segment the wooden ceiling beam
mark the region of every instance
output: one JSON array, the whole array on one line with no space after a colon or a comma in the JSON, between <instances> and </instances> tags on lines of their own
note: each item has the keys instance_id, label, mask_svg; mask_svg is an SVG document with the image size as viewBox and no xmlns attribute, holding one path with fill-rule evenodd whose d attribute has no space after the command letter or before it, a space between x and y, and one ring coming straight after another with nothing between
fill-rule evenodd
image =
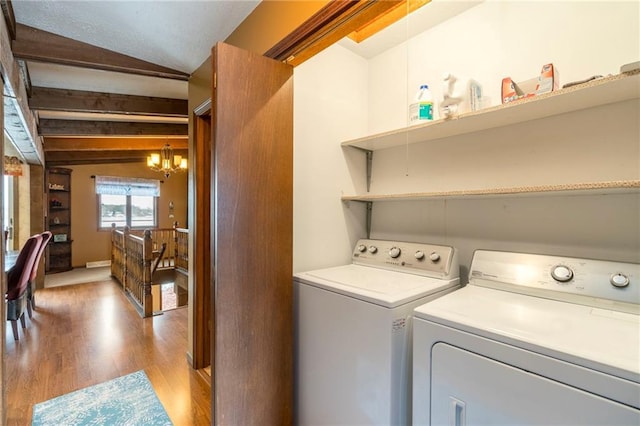
<instances>
[{"instance_id":1,"label":"wooden ceiling beam","mask_svg":"<svg viewBox=\"0 0 640 426\"><path fill-rule=\"evenodd\" d=\"M12 44L12 50L15 57L20 59L52 63L64 65L119 72L188 81L189 74L165 67L75 40L21 24L16 24L16 37Z\"/></svg>"},{"instance_id":2,"label":"wooden ceiling beam","mask_svg":"<svg viewBox=\"0 0 640 426\"><path fill-rule=\"evenodd\" d=\"M80 152L85 151L138 151L142 150L149 151L158 151L167 143L175 150L188 150L188 137L148 138L124 138L110 137L90 138L76 137L72 138L56 137L46 137L44 140L44 150L47 154L56 151L76 151Z\"/></svg>"},{"instance_id":3,"label":"wooden ceiling beam","mask_svg":"<svg viewBox=\"0 0 640 426\"><path fill-rule=\"evenodd\" d=\"M40 136L152 136L175 136L180 135L184 136L188 135L188 124L182 124L159 123L127 122L91 121L72 120L40 119L38 128Z\"/></svg>"},{"instance_id":4,"label":"wooden ceiling beam","mask_svg":"<svg viewBox=\"0 0 640 426\"><path fill-rule=\"evenodd\" d=\"M33 86L31 90L31 95L29 99L29 106L34 110L46 110L76 112L154 115L163 116L188 117L188 100L130 95L63 89L40 87Z\"/></svg>"},{"instance_id":5,"label":"wooden ceiling beam","mask_svg":"<svg viewBox=\"0 0 640 426\"><path fill-rule=\"evenodd\" d=\"M140 167L146 167L146 157L153 151L107 151L99 152L95 151L91 152L84 151L80 152L76 152L54 151L45 153L45 158L47 166L59 166L72 165L95 164L122 163L143 163ZM187 150L178 150L173 153L186 157L188 153Z\"/></svg>"},{"instance_id":6,"label":"wooden ceiling beam","mask_svg":"<svg viewBox=\"0 0 640 426\"><path fill-rule=\"evenodd\" d=\"M142 151L121 151L95 152L75 152L59 151L45 152L45 159L47 166L54 166L80 164L122 163L123 162L146 162L146 153Z\"/></svg>"}]
</instances>

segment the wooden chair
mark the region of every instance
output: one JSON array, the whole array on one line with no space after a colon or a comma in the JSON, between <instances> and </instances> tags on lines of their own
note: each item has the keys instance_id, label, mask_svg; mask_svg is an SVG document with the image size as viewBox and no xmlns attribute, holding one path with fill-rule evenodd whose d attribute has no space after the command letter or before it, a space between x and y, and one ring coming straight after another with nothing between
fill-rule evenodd
<instances>
[{"instance_id":1,"label":"wooden chair","mask_svg":"<svg viewBox=\"0 0 640 426\"><path fill-rule=\"evenodd\" d=\"M52 239L52 234L50 231L46 231L41 234L42 237L42 241L38 251L37 256L33 265L31 273L29 279L27 290L27 309L29 318L32 318L32 310L36 310L35 297L35 282L37 275L40 260L48 243Z\"/></svg>"},{"instance_id":2,"label":"wooden chair","mask_svg":"<svg viewBox=\"0 0 640 426\"><path fill-rule=\"evenodd\" d=\"M11 321L13 334L15 340L19 340L17 325L17 320L20 319L23 330L26 326L24 316L24 310L26 303L26 296L30 275L42 241L42 236L38 234L29 238L21 250L13 267L7 271L7 291L6 295L7 309L7 320Z\"/></svg>"}]
</instances>

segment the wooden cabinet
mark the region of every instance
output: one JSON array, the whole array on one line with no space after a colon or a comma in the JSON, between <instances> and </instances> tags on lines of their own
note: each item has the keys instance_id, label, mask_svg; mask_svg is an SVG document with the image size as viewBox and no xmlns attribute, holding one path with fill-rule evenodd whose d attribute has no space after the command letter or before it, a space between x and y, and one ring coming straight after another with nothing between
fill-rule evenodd
<instances>
[{"instance_id":1,"label":"wooden cabinet","mask_svg":"<svg viewBox=\"0 0 640 426\"><path fill-rule=\"evenodd\" d=\"M47 216L46 218L47 228L53 235L52 239L47 247L45 267L45 273L52 273L66 271L72 269L71 208L71 169L59 168L48 168L46 174L47 208Z\"/></svg>"}]
</instances>

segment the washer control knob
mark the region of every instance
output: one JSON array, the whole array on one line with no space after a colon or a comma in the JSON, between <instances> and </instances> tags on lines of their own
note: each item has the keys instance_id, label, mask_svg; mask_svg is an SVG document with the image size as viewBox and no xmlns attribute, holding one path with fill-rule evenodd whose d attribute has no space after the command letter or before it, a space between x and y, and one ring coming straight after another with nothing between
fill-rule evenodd
<instances>
[{"instance_id":1,"label":"washer control knob","mask_svg":"<svg viewBox=\"0 0 640 426\"><path fill-rule=\"evenodd\" d=\"M363 244L361 244L357 246L357 251L361 253L365 252L367 249L367 247Z\"/></svg>"},{"instance_id":2,"label":"washer control knob","mask_svg":"<svg viewBox=\"0 0 640 426\"><path fill-rule=\"evenodd\" d=\"M368 248L368 252L374 254L378 251L377 247L372 245L371 244Z\"/></svg>"},{"instance_id":3,"label":"washer control knob","mask_svg":"<svg viewBox=\"0 0 640 426\"><path fill-rule=\"evenodd\" d=\"M574 275L572 270L568 267L564 265L555 265L551 271L551 275L556 281L561 282L567 282L572 279Z\"/></svg>"},{"instance_id":4,"label":"washer control knob","mask_svg":"<svg viewBox=\"0 0 640 426\"><path fill-rule=\"evenodd\" d=\"M628 286L630 282L629 277L621 273L617 273L617 274L612 275L610 279L610 283L614 286L619 288L623 288Z\"/></svg>"},{"instance_id":5,"label":"washer control knob","mask_svg":"<svg viewBox=\"0 0 640 426\"><path fill-rule=\"evenodd\" d=\"M400 256L401 252L400 248L396 247L392 247L389 251L389 256L393 258L397 258Z\"/></svg>"},{"instance_id":6,"label":"washer control knob","mask_svg":"<svg viewBox=\"0 0 640 426\"><path fill-rule=\"evenodd\" d=\"M437 262L439 261L441 257L440 256L437 252L432 252L429 256L430 260L433 262Z\"/></svg>"},{"instance_id":7,"label":"washer control knob","mask_svg":"<svg viewBox=\"0 0 640 426\"><path fill-rule=\"evenodd\" d=\"M423 251L419 250L418 249L415 253L415 258L419 260L423 260L425 257L425 253Z\"/></svg>"}]
</instances>

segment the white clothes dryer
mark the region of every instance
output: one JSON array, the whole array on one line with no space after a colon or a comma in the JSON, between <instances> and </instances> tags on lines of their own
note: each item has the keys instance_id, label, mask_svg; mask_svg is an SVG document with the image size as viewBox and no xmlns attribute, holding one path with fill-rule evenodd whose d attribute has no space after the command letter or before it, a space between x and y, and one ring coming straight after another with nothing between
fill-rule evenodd
<instances>
[{"instance_id":1,"label":"white clothes dryer","mask_svg":"<svg viewBox=\"0 0 640 426\"><path fill-rule=\"evenodd\" d=\"M414 308L428 301L459 288L459 268L456 251L451 247L426 244L376 240L360 240L353 251L352 264L300 273L294 276L296 348L295 357L295 425L406 425L410 416L411 364L411 321Z\"/></svg>"},{"instance_id":2,"label":"white clothes dryer","mask_svg":"<svg viewBox=\"0 0 640 426\"><path fill-rule=\"evenodd\" d=\"M552 256L479 250L475 252L470 270L469 284L462 289L417 308L414 321L413 425L636 425L640 423L640 265L636 264Z\"/></svg>"}]
</instances>

